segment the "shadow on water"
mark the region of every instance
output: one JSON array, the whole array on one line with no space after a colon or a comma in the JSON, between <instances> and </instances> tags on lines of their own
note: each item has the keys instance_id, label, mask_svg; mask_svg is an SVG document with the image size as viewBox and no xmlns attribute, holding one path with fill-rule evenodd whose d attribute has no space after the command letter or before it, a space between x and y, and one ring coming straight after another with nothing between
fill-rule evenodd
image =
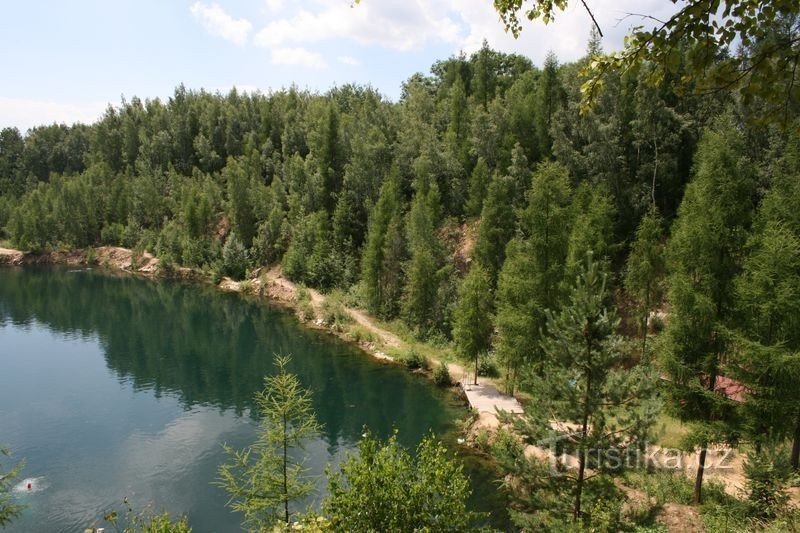
<instances>
[{"instance_id":1,"label":"shadow on water","mask_svg":"<svg viewBox=\"0 0 800 533\"><path fill-rule=\"evenodd\" d=\"M99 271L71 271L63 268L41 267L21 269L0 269L0 326L20 330L43 327L62 337L97 342L106 366L121 386L159 398L172 397L186 413L201 408L233 413L252 424L253 395L263 387L263 377L273 372L273 353L293 354L290 370L313 392L314 410L325 428L320 448L328 453L318 459L326 461L353 447L366 425L379 436L387 437L395 426L400 429L400 442L413 448L429 430L453 440L456 419L464 413L451 396L432 387L428 381L363 356L357 348L300 326L290 313L261 302L252 301L234 294L224 294L208 286L173 282L155 282ZM495 488L491 473L476 457L466 457L465 462L474 484L473 507L493 513L492 525L505 528L507 523L502 497Z\"/></svg>"}]
</instances>

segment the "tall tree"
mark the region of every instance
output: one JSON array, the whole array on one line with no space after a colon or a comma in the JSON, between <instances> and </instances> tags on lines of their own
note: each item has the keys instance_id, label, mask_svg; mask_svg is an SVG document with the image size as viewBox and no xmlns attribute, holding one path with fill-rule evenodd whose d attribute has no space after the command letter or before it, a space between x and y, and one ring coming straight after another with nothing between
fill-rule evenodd
<instances>
[{"instance_id":1,"label":"tall tree","mask_svg":"<svg viewBox=\"0 0 800 533\"><path fill-rule=\"evenodd\" d=\"M729 349L727 327L734 310L734 280L739 270L739 262L752 216L755 181L746 159L739 131L729 118L723 118L714 129L704 133L695 161L695 176L688 186L679 210L667 251L671 271L669 298L671 312L663 336L663 366L670 378L669 395L671 407L681 420L694 422L693 430L687 443L700 449L693 501L699 504L702 500L702 485L708 443L728 441L735 438L733 402L724 394L717 392L717 379L726 372L725 364Z\"/></svg>"},{"instance_id":2,"label":"tall tree","mask_svg":"<svg viewBox=\"0 0 800 533\"><path fill-rule=\"evenodd\" d=\"M239 452L225 445L230 461L219 468L219 484L228 491L230 498L228 504L233 510L244 514L245 524L256 530L267 530L282 522L288 524L290 519L290 502L304 497L313 491L314 485L308 478L304 459L296 457L296 453L303 450L304 443L319 432L321 428L314 416L310 392L302 388L298 378L287 370L291 359L285 356L276 356L275 364L279 373L265 378L265 389L256 395L256 401L262 420L258 437L255 443Z\"/></svg>"},{"instance_id":3,"label":"tall tree","mask_svg":"<svg viewBox=\"0 0 800 533\"><path fill-rule=\"evenodd\" d=\"M474 385L477 385L479 356L489 350L491 335L493 330L491 288L489 277L485 270L478 264L473 264L460 286L454 316L453 336L458 354L465 359L475 361Z\"/></svg>"},{"instance_id":4,"label":"tall tree","mask_svg":"<svg viewBox=\"0 0 800 533\"><path fill-rule=\"evenodd\" d=\"M664 236L663 221L655 209L651 209L640 222L627 262L625 270L624 286L626 291L635 301L638 325L642 341L641 350L641 357L647 357L647 337L650 313L663 297L663 284L666 273L666 260L664 252Z\"/></svg>"},{"instance_id":5,"label":"tall tree","mask_svg":"<svg viewBox=\"0 0 800 533\"><path fill-rule=\"evenodd\" d=\"M539 147L539 153L542 158L550 158L552 154L552 144L551 127L554 114L566 104L566 95L559 74L558 60L553 52L549 51L545 59L543 69L538 82L536 97L535 129Z\"/></svg>"},{"instance_id":6,"label":"tall tree","mask_svg":"<svg viewBox=\"0 0 800 533\"><path fill-rule=\"evenodd\" d=\"M514 188L512 180L507 176L495 174L489 185L488 192L482 211L473 255L475 259L488 273L492 286L496 285L498 276L505 259L505 248L509 241L514 235L516 224L516 216L513 208Z\"/></svg>"},{"instance_id":7,"label":"tall tree","mask_svg":"<svg viewBox=\"0 0 800 533\"><path fill-rule=\"evenodd\" d=\"M513 420L514 426L527 441L534 443L545 438L556 444L558 450L576 456L578 465L577 473L568 477L574 482L572 512L573 520L578 523L583 517L582 501L586 481L591 477L603 475L621 456L608 453L589 453L600 450L613 450L621 455L626 449L637 450L645 441L658 412L658 404L653 400L657 382L656 375L650 367L642 365L629 369L622 365L626 356L622 339L616 332L620 321L610 304L610 296L607 286L607 275L589 253L568 301L559 313L548 312L548 333L543 342L546 370L541 376L533 377L537 400L521 419ZM590 476L588 468L596 472Z\"/></svg>"}]
</instances>

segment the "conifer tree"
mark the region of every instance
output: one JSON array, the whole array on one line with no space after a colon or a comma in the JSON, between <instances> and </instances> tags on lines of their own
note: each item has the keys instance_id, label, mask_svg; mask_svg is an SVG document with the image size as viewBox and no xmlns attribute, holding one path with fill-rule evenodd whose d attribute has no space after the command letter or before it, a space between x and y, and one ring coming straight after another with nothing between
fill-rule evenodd
<instances>
[{"instance_id":1,"label":"conifer tree","mask_svg":"<svg viewBox=\"0 0 800 533\"><path fill-rule=\"evenodd\" d=\"M566 94L560 79L558 60L551 50L546 56L542 72L538 84L536 95L536 106L535 125L540 154L543 159L551 158L552 153L552 139L550 131L553 117L557 110L565 106Z\"/></svg>"},{"instance_id":2,"label":"conifer tree","mask_svg":"<svg viewBox=\"0 0 800 533\"><path fill-rule=\"evenodd\" d=\"M534 173L532 185L527 196L528 205L521 216L521 224L524 234L530 242L535 269L533 273L537 294L537 299L544 309L556 310L562 296L560 286L564 277L564 271L566 264L572 215L570 206L572 191L569 184L569 176L565 167L559 163L542 162Z\"/></svg>"},{"instance_id":3,"label":"conifer tree","mask_svg":"<svg viewBox=\"0 0 800 533\"><path fill-rule=\"evenodd\" d=\"M650 367L642 365L629 369L622 364L626 356L622 339L616 332L620 322L610 302L606 273L589 252L566 305L557 313L547 311L547 334L543 341L546 372L532 378L537 400L526 412L524 417L513 419L514 427L530 444L545 439L555 444L557 451L576 456L578 464L577 475L567 477L574 482L572 494L572 515L575 522L583 518L582 500L586 483L591 477L602 476L607 470L618 467L625 450L637 450L644 442L659 410L655 399L656 375ZM588 469L595 471L590 477Z\"/></svg>"},{"instance_id":4,"label":"conifer tree","mask_svg":"<svg viewBox=\"0 0 800 533\"><path fill-rule=\"evenodd\" d=\"M372 312L388 318L387 307L391 302L385 281L387 275L393 274L384 269L391 269L395 272L399 272L401 256L399 248L403 244L397 242L397 219L399 218L402 200L396 170L389 175L381 188L378 200L370 215L368 231L361 264L362 283L367 309ZM394 235L394 241L390 243L389 229L395 220ZM392 257L387 257L387 251L396 252Z\"/></svg>"},{"instance_id":5,"label":"conifer tree","mask_svg":"<svg viewBox=\"0 0 800 533\"><path fill-rule=\"evenodd\" d=\"M484 158L480 157L478 160L468 181L468 194L467 203L465 207L467 216L480 216L483 207L484 201L487 196L491 178L487 164Z\"/></svg>"},{"instance_id":6,"label":"conifer tree","mask_svg":"<svg viewBox=\"0 0 800 533\"><path fill-rule=\"evenodd\" d=\"M455 309L453 335L457 353L466 360L474 360L475 365L474 384L477 385L479 356L488 350L493 327L491 314L492 308L491 289L489 277L485 270L478 264L473 264L461 284L458 294L458 302Z\"/></svg>"},{"instance_id":7,"label":"conifer tree","mask_svg":"<svg viewBox=\"0 0 800 533\"><path fill-rule=\"evenodd\" d=\"M671 407L681 420L693 423L693 430L686 443L700 449L693 501L698 504L702 501L702 486L707 447L711 443L729 441L736 438L734 404L724 394L717 392L717 378L728 372L725 363L730 347L727 327L734 310L734 282L753 210L754 179L744 155L743 141L736 127L729 118L723 118L715 128L706 132L701 140L695 160L695 176L688 186L679 210L667 251L671 271L669 298L671 312L663 336L663 366L670 378L669 396Z\"/></svg>"},{"instance_id":8,"label":"conifer tree","mask_svg":"<svg viewBox=\"0 0 800 533\"><path fill-rule=\"evenodd\" d=\"M304 444L322 430L313 412L310 392L302 387L297 377L287 370L291 359L286 356L276 356L275 364L278 370L277 375L265 377L265 389L256 395L256 402L262 419L259 434L255 443L240 451L225 445L230 461L219 468L219 484L231 495L227 505L235 511L243 513L245 522L251 529L260 531L270 530L281 522L288 524L290 519L290 503L306 496L314 490L314 484L308 477L304 459L291 456L298 451L302 451Z\"/></svg>"},{"instance_id":9,"label":"conifer tree","mask_svg":"<svg viewBox=\"0 0 800 533\"><path fill-rule=\"evenodd\" d=\"M498 331L497 354L506 371L506 389L509 394L513 394L519 377L519 370L527 363L532 363L537 370L541 369L541 364L539 344L544 307L537 298L537 287L533 274L536 268L530 243L517 238L509 242L506 252L506 258L498 280L496 326Z\"/></svg>"},{"instance_id":10,"label":"conifer tree","mask_svg":"<svg viewBox=\"0 0 800 533\"><path fill-rule=\"evenodd\" d=\"M625 271L624 287L626 291L636 302L638 325L642 341L641 356L646 358L647 336L650 314L655 305L659 303L663 295L663 281L666 274L664 248L663 221L654 207L643 218L638 227L635 240L632 244Z\"/></svg>"},{"instance_id":11,"label":"conifer tree","mask_svg":"<svg viewBox=\"0 0 800 533\"><path fill-rule=\"evenodd\" d=\"M747 385L749 392L745 407L748 433L759 446L788 436L793 440L790 465L797 470L800 457L800 393L797 384L800 379L800 227L793 200L800 190L796 175L789 179L782 176L777 178L764 200L754 224L754 230L748 242L749 253L744 261L741 275L736 281L736 293L744 337L739 356L737 377Z\"/></svg>"},{"instance_id":12,"label":"conifer tree","mask_svg":"<svg viewBox=\"0 0 800 533\"><path fill-rule=\"evenodd\" d=\"M569 240L566 264L565 279L567 286L571 285L582 268L583 258L587 250L591 250L594 254L595 260L603 264L601 268L608 268L610 264L614 234L614 207L610 199L610 195L604 186L591 186L585 181L576 192L572 207L573 218Z\"/></svg>"},{"instance_id":13,"label":"conifer tree","mask_svg":"<svg viewBox=\"0 0 800 533\"><path fill-rule=\"evenodd\" d=\"M493 287L497 282L497 278L505 259L505 248L509 241L513 237L516 225L516 218L513 208L513 182L509 177L495 174L489 186L488 193L481 212L481 217L474 252L474 256L477 262L485 268Z\"/></svg>"}]
</instances>

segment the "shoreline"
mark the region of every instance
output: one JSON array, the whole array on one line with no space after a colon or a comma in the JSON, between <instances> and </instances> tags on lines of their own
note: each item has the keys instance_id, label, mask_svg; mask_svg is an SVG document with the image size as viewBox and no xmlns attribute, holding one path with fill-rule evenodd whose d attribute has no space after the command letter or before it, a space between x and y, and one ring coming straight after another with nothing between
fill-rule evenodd
<instances>
[{"instance_id":1,"label":"shoreline","mask_svg":"<svg viewBox=\"0 0 800 533\"><path fill-rule=\"evenodd\" d=\"M326 333L354 345L367 355L381 363L403 366L403 359L386 353L412 349L399 336L376 325L371 317L359 309L343 307L343 311L349 315L351 328L328 323L320 316L328 299L315 289L302 287L284 277L279 266L255 269L246 280L237 281L224 276L216 285L208 274L193 268L175 266L166 271L161 266L158 258L146 251L137 257L131 249L114 246L102 246L93 248L35 253L0 247L0 266L21 267L37 265L94 266L117 272L154 279L191 281L210 285L223 292L233 292L260 299L292 311L304 327ZM428 357L429 369L408 369L432 381L434 367L446 363L452 382L446 389L465 404L465 443L467 448L478 451L471 443L481 431L494 432L500 425L494 407L499 406L513 412L523 412L517 399L501 394L493 379L482 377L480 387L470 387L471 375L462 365L434 357ZM297 296L302 290L308 294L307 304L313 316L305 316L302 303Z\"/></svg>"}]
</instances>

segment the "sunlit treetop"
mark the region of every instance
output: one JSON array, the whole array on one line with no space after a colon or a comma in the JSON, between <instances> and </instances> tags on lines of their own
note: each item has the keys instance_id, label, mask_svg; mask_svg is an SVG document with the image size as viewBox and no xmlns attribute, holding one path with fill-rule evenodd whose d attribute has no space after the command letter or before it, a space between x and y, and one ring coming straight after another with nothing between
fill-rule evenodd
<instances>
[{"instance_id":1,"label":"sunlit treetop","mask_svg":"<svg viewBox=\"0 0 800 533\"><path fill-rule=\"evenodd\" d=\"M641 19L644 24L634 27L625 39L622 50L592 57L584 70L585 81L582 87L583 109L588 109L603 86L603 74L612 71L622 72L635 69L645 61L654 64L649 80L655 84L667 80L679 94L690 87L701 93L733 89L738 91L744 104L762 101L765 117L788 116L790 108L796 109L800 101L798 62L800 58L800 3L795 0L672 0L679 8L669 19L662 20L645 13L630 13L629 16ZM494 4L507 30L517 37L523 29L523 20L540 20L547 24L554 21L558 12L565 10L570 2L566 0L494 0ZM586 1L580 0L601 35L602 31Z\"/></svg>"}]
</instances>

